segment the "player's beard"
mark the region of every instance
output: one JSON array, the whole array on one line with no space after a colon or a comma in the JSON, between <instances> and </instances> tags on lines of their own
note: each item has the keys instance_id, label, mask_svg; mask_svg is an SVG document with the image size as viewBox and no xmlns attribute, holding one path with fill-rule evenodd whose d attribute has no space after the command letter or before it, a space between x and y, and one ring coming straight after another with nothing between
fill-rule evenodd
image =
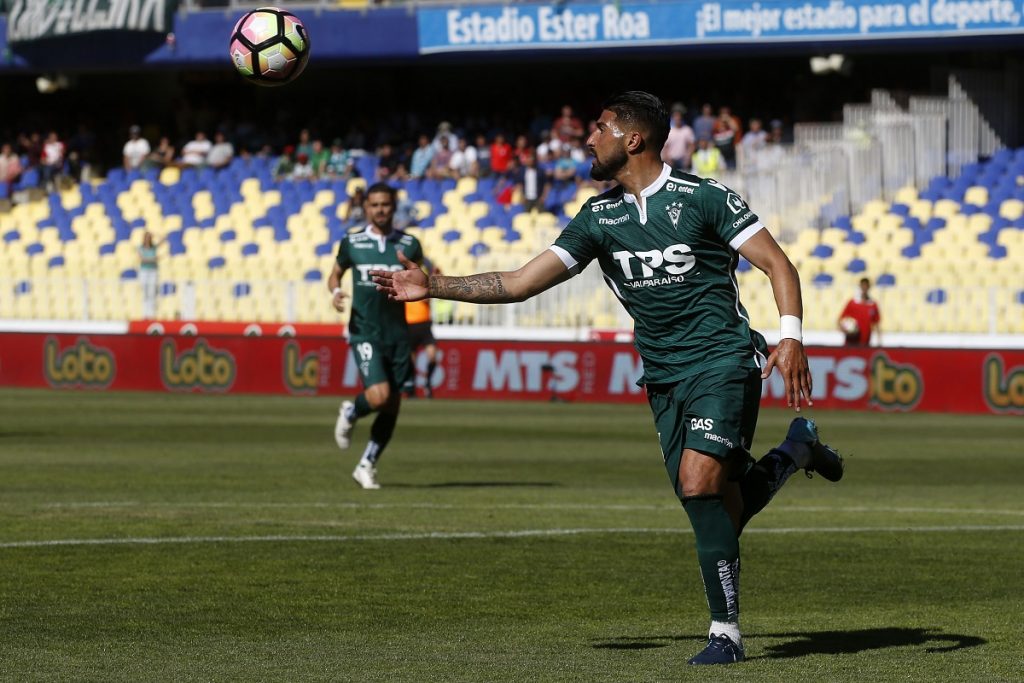
<instances>
[{"instance_id":1,"label":"player's beard","mask_svg":"<svg viewBox=\"0 0 1024 683\"><path fill-rule=\"evenodd\" d=\"M591 178L598 181L603 181L612 180L625 165L627 161L628 157L626 150L619 148L612 155L600 162L595 155L590 172Z\"/></svg>"}]
</instances>

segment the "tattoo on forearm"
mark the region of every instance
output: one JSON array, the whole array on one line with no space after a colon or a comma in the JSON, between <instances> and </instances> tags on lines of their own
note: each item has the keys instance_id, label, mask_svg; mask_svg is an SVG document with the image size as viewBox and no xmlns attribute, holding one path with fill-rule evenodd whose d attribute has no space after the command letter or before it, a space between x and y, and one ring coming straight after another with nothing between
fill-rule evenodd
<instances>
[{"instance_id":1,"label":"tattoo on forearm","mask_svg":"<svg viewBox=\"0 0 1024 683\"><path fill-rule=\"evenodd\" d=\"M462 277L453 277L437 275L430 276L428 288L430 296L434 297L478 303L505 303L512 300L505 289L501 273L491 272Z\"/></svg>"}]
</instances>

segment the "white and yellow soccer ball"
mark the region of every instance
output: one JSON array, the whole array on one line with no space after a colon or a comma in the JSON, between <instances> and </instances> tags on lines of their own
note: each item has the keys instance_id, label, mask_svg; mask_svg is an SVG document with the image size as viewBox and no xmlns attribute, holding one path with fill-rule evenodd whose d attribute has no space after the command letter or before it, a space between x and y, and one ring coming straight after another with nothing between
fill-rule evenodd
<instances>
[{"instance_id":1,"label":"white and yellow soccer ball","mask_svg":"<svg viewBox=\"0 0 1024 683\"><path fill-rule=\"evenodd\" d=\"M847 335L854 335L859 333L859 326L857 320L854 318L849 316L845 316L839 319L839 325L842 331Z\"/></svg>"},{"instance_id":2,"label":"white and yellow soccer ball","mask_svg":"<svg viewBox=\"0 0 1024 683\"><path fill-rule=\"evenodd\" d=\"M234 27L231 37L229 51L233 65L244 78L256 84L267 86L278 86L290 82L299 76L306 66L310 51L310 40L304 24L289 11L273 7L265 7L250 11L241 17Z\"/></svg>"}]
</instances>

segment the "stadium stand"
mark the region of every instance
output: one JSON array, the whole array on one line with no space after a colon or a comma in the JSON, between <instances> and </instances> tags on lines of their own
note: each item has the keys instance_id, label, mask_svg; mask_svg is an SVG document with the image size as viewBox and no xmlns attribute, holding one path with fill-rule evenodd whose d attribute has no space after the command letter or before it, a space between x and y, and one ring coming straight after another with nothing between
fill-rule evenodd
<instances>
[{"instance_id":1,"label":"stadium stand","mask_svg":"<svg viewBox=\"0 0 1024 683\"><path fill-rule=\"evenodd\" d=\"M337 316L325 303L322 275L330 269L337 242L348 227L343 220L347 199L366 180L273 181L270 159L236 159L222 171L171 168L144 172L113 169L104 181L86 182L0 212L1 316L5 318L122 320L142 317L137 248L146 229L162 244L157 318L267 321L334 322ZM920 192L910 185L899 189L893 200L871 199L855 215L837 215L826 229L804 229L785 247L811 292L805 298L807 329L832 329L840 306L862 276L874 281L888 332L1024 333L1024 150L1001 150L984 162L966 164L957 178L933 177ZM558 195L559 213L525 213L517 204L503 205L494 198L492 179L397 180L400 200L415 218L409 228L422 240L426 253L447 273L513 268L548 245L563 224L596 189L571 184ZM566 290L556 306L537 305L521 312L517 324L608 327L622 326L624 318L609 292L594 281ZM762 275L741 259L737 277L754 326L772 330L778 314ZM462 305L455 308L455 322L486 324L505 319L502 312ZM362 170L372 177L374 158L364 157Z\"/></svg>"}]
</instances>

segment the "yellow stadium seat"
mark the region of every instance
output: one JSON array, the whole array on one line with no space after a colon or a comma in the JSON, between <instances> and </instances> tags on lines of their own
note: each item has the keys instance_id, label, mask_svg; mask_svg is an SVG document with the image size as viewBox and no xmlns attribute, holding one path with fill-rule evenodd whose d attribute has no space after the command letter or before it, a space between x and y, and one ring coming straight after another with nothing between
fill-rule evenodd
<instances>
[{"instance_id":1,"label":"yellow stadium seat","mask_svg":"<svg viewBox=\"0 0 1024 683\"><path fill-rule=\"evenodd\" d=\"M178 183L180 179L180 170L175 167L170 166L163 168L159 176L159 182L164 185L174 185Z\"/></svg>"},{"instance_id":2,"label":"yellow stadium seat","mask_svg":"<svg viewBox=\"0 0 1024 683\"><path fill-rule=\"evenodd\" d=\"M988 201L989 194L987 188L982 186L972 186L966 190L964 198L964 203L980 206L984 206Z\"/></svg>"},{"instance_id":3,"label":"yellow stadium seat","mask_svg":"<svg viewBox=\"0 0 1024 683\"><path fill-rule=\"evenodd\" d=\"M1017 219L1024 215L1024 202L1018 199L1008 199L1003 201L1000 207L1000 216L1012 221Z\"/></svg>"},{"instance_id":4,"label":"yellow stadium seat","mask_svg":"<svg viewBox=\"0 0 1024 683\"><path fill-rule=\"evenodd\" d=\"M916 188L912 186L905 186L898 190L895 197L895 201L902 204L909 205L918 199L918 193Z\"/></svg>"}]
</instances>

